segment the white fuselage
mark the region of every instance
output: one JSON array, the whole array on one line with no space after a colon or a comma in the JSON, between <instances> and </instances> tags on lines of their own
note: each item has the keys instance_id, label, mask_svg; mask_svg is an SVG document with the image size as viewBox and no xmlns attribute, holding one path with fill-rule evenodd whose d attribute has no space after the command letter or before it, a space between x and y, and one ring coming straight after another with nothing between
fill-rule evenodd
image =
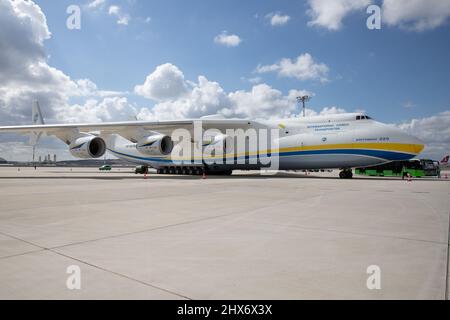
<instances>
[{"instance_id":1,"label":"white fuselage","mask_svg":"<svg viewBox=\"0 0 450 320\"><path fill-rule=\"evenodd\" d=\"M277 137L270 142L277 148L269 148L271 156L278 156L279 169L284 170L338 168L349 168L370 166L397 160L407 160L413 158L423 150L424 146L421 141L392 126L385 125L360 114L340 114L335 115L311 117L307 118L294 118L279 120L259 121L254 123L254 129L277 130ZM136 144L117 135L112 135L107 139L108 149L115 156L137 164L147 165L156 168L179 166L194 166L203 165L204 161L192 163L190 158L181 164L173 160L171 155L163 156L148 156L137 150ZM240 169L257 169L265 166L258 162L254 164L249 163L252 157L264 157L268 154L267 149L254 152L247 150L243 153L233 152L224 157L235 159L230 163L213 165L217 168ZM237 159L246 159L248 163L238 163Z\"/></svg>"}]
</instances>

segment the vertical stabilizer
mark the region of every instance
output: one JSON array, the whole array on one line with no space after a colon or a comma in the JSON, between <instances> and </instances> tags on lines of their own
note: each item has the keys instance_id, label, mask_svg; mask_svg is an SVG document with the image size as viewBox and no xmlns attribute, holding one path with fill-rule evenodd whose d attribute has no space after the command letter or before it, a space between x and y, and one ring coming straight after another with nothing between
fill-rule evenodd
<instances>
[{"instance_id":1,"label":"vertical stabilizer","mask_svg":"<svg viewBox=\"0 0 450 320\"><path fill-rule=\"evenodd\" d=\"M44 119L43 119L39 103L38 101L34 101L32 107L32 121L33 125L41 125L45 124Z\"/></svg>"},{"instance_id":2,"label":"vertical stabilizer","mask_svg":"<svg viewBox=\"0 0 450 320\"><path fill-rule=\"evenodd\" d=\"M43 125L45 124L41 111L40 106L38 101L34 101L32 107L32 124L35 125ZM31 131L29 144L35 147L38 143L42 134L42 132L32 132Z\"/></svg>"}]
</instances>

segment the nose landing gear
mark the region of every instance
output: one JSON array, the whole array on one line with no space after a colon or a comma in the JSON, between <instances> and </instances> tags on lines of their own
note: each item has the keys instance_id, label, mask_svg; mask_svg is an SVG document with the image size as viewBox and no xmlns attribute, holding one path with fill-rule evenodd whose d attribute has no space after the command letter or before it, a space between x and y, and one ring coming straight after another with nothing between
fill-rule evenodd
<instances>
[{"instance_id":1,"label":"nose landing gear","mask_svg":"<svg viewBox=\"0 0 450 320\"><path fill-rule=\"evenodd\" d=\"M342 179L351 179L353 178L353 174L351 169L345 169L340 172L339 177Z\"/></svg>"}]
</instances>

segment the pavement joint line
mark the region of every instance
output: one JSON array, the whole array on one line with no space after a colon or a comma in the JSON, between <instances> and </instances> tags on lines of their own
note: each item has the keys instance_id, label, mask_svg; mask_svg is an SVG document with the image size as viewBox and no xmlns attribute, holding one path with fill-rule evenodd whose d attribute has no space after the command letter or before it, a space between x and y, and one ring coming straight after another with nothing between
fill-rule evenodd
<instances>
[{"instance_id":1,"label":"pavement joint line","mask_svg":"<svg viewBox=\"0 0 450 320\"><path fill-rule=\"evenodd\" d=\"M149 232L156 231L168 228L175 227L182 225L192 224L204 221L212 220L235 215L242 214L242 212L232 212L234 213L229 213L212 217L208 217L199 219L172 224L141 230L109 236L99 238L76 242L58 246L50 247L45 247L5 233L0 231L0 234L26 243L39 248L43 250L50 250L57 249L89 243L103 240L112 239L129 236L131 235ZM267 206L263 206L244 213L254 213L260 210L267 208ZM278 201L271 206L276 206L280 203L287 203L284 199L283 201ZM321 193L307 199L317 198L322 196L323 194ZM295 198L291 200L290 198L291 202L299 200ZM38 252L41 250L37 250L33 252Z\"/></svg>"},{"instance_id":2,"label":"pavement joint line","mask_svg":"<svg viewBox=\"0 0 450 320\"><path fill-rule=\"evenodd\" d=\"M36 253L44 251L48 251L48 249L37 249L33 251L28 251L16 254L0 257L0 260L4 260L17 257L24 256L29 254Z\"/></svg>"},{"instance_id":3,"label":"pavement joint line","mask_svg":"<svg viewBox=\"0 0 450 320\"><path fill-rule=\"evenodd\" d=\"M132 235L137 234L155 231L161 230L163 229L175 227L183 225L192 224L204 221L206 221L234 215L239 213L229 213L227 214L221 215L188 221L156 227L130 232L114 235L99 238L83 241L68 244L59 246L51 247L50 250L57 249L89 243L99 241L124 237Z\"/></svg>"},{"instance_id":4,"label":"pavement joint line","mask_svg":"<svg viewBox=\"0 0 450 320\"><path fill-rule=\"evenodd\" d=\"M143 230L139 230L137 231L114 235L109 236L100 238L83 241L73 243L59 246L52 247L49 249L59 249L72 246L80 245L93 242L124 237L132 235L144 233L161 230L165 229L179 226L183 225L194 224L200 222L212 220L226 217L235 215L242 214L242 212L229 213L212 217L207 217L205 218L188 221L156 227ZM259 210L264 208L259 208L254 210L250 211L251 212Z\"/></svg>"},{"instance_id":5,"label":"pavement joint line","mask_svg":"<svg viewBox=\"0 0 450 320\"><path fill-rule=\"evenodd\" d=\"M152 198L146 197L139 198L121 199L95 202L84 202L80 205L90 205L103 204L119 202L128 201L129 201L152 200L168 198L172 199L178 197L187 197L191 195L197 193L188 194L182 193L184 194L174 195L170 195ZM38 208L43 209L49 209L62 207L66 207L69 205L79 205L79 203L71 204L70 204L65 203L60 205L46 206L41 206ZM36 209L32 207L28 208L23 208L14 210L9 210L10 212L14 212L34 209ZM213 192L209 192L208 195L221 193L225 193L228 191L224 190L218 190L220 191Z\"/></svg>"},{"instance_id":6,"label":"pavement joint line","mask_svg":"<svg viewBox=\"0 0 450 320\"><path fill-rule=\"evenodd\" d=\"M235 215L254 213L260 210L265 209L269 207L276 206L280 203L287 203L283 199L282 201L278 201L271 206L265 206L254 209L250 211L229 213L212 217L208 217L199 219L172 224L137 231L109 236L100 238L77 242L59 246L48 248L50 250L63 248L73 246L80 245L93 242L124 237L136 234L151 232L179 226L183 225L194 224L200 222L211 220L218 219ZM308 199L320 197L322 194L316 196ZM294 199L291 201L298 201L298 199Z\"/></svg>"},{"instance_id":7,"label":"pavement joint line","mask_svg":"<svg viewBox=\"0 0 450 320\"><path fill-rule=\"evenodd\" d=\"M280 227L294 228L308 230L320 231L337 233L344 234L351 234L364 236L368 236L382 238L401 240L414 241L428 243L444 245L449 245L445 242L442 242L430 240L420 239L416 239L404 237L400 237L385 235L376 234L368 233L362 233L350 231L344 231L332 229L324 229L320 228L310 227L295 225L286 225L263 222L257 222L259 223L269 225L274 225Z\"/></svg>"},{"instance_id":8,"label":"pavement joint line","mask_svg":"<svg viewBox=\"0 0 450 320\"><path fill-rule=\"evenodd\" d=\"M439 294L440 298L445 290L445 300L450 299L449 293L450 255L450 220L445 220L448 210L441 210L441 200L436 208L432 207L434 213L440 214L438 219L435 220L436 230L440 233L433 233L441 236L433 241L433 238L426 240L429 236L425 232L422 236L421 233L408 235L407 233L403 235L392 232L388 232L384 235L384 229L375 230L368 228L366 222L366 228L358 229L356 223L352 228L348 228L344 225L339 228L336 224L324 223L308 223L308 216L311 216L310 211L306 212L306 219L296 220L296 215L288 215L285 221L275 218L275 220L267 219L263 218L262 221L258 221L259 217L266 216L265 210L265 204L269 207L277 202L280 193L272 191L268 199L263 203L259 203L259 205L250 207L249 210L242 209L234 210L231 208L217 212L218 216L211 216L209 211L201 211L201 215L196 215L185 217L183 214L175 215L175 219L164 219L157 224L151 229L157 230L162 229L164 230L146 234L147 230L142 231L138 231L140 225L134 224L131 228L127 227L122 230L124 232L129 231L128 234L139 233L144 233L142 236L131 236L127 238L125 233L125 238L121 239L120 231L116 232L112 231L108 237L108 233L102 236L107 239L111 237L120 237L116 240L100 242L97 247L95 241L91 244L86 244L86 249L92 247L93 249L100 248L97 253L101 252L101 248L111 242L121 243L127 240L133 241L142 237L145 239L151 239L155 237L170 235L172 231L176 233L180 230L184 231L195 236L196 230L205 227L203 232L213 233L214 228L219 229L225 227L229 231L233 231L237 228L241 231L249 231L244 229L239 228L239 223L247 224L247 221L256 221L255 225L249 227L250 232L254 229L264 230L263 224L269 225L269 233L279 234L279 237L284 232L293 236L297 233L303 231L297 231L289 228L298 228L312 230L316 230L319 232L330 232L327 237L337 238L341 238L346 236L331 235L334 233L353 234L361 236L362 240L365 236L369 243L369 245L378 242L377 237L383 238L405 240L404 245L407 247L411 247L415 243L409 241L416 241L428 243L433 243L429 245L424 244L425 251L434 248L439 248L439 258L440 270L439 275L442 276L446 275L445 285L440 277ZM179 291L190 296L195 300L195 295L188 289L179 286L170 282L160 282L151 278L144 277L137 273L126 268L119 268L112 264L108 263L102 259L96 258L94 250L94 256L85 255L84 246L75 247L73 252L68 248L67 250L63 249L59 250L56 246L50 249L45 248L41 250L36 244L15 237L7 236L25 243L30 243L33 247L29 247L25 246L21 249L19 244L17 252L23 252L13 255L14 251L10 252L10 256L0 257L6 259L13 258L11 261L24 261L19 258L14 260L14 256L24 256L33 257L33 253L38 257L52 257L44 252L49 251L55 255L64 256L68 259L74 260L102 271L114 274L117 271L117 276L124 277L128 277L129 281L142 281L142 285L150 286L155 285L155 290L160 289L158 286L172 290ZM223 180L213 180L208 183L197 182L196 180L184 180L187 184L188 188L195 188L201 192L211 187L213 198L220 198L222 194L213 192L219 192L226 188L225 194L227 199L231 199L235 196L250 189L258 189L254 183L262 183L258 186L264 191L266 186L271 186L263 180L257 179L245 186L240 185L240 181L248 181L245 179L227 179ZM310 182L306 180L300 181L296 179L285 180L285 186L291 190L291 194L285 201L288 203L301 204L311 198L309 195L318 197L322 196L326 197L327 193L335 192L350 195L351 192L361 191L350 188L347 190L343 190L348 184L340 184L335 188L322 188L318 186L310 188L306 185ZM433 200L427 196L441 197L445 197L445 189L437 192L434 189L430 192L425 192L428 186L417 188L394 188L394 191L383 190L379 189L383 185L377 184L365 189L368 192L372 192L376 198L385 197L376 193L390 192L391 196L385 195L391 197L398 199L402 199L407 196L408 198L415 197L422 200ZM5 232L10 232L26 239L40 243L45 246L52 247L52 246L53 238L46 235L40 239L40 237L32 236L22 231L17 232L15 229L3 228ZM107 203L109 207L114 207L117 201L137 200L139 205L144 201L153 202L159 198L153 197L151 198L147 197L143 198L139 197L138 199L126 199L101 201L96 207L101 208L102 204ZM147 193L151 193L152 187L154 191L155 184L142 182L137 179L129 182L132 186L143 185ZM166 193L165 189L179 182L183 182L183 180L171 180L164 184L162 188L158 188L162 194ZM177 227L180 217L186 220L183 224L188 224L188 227ZM98 180L94 182L100 186L107 184L109 180ZM320 200L312 200L316 203L310 207L315 209L316 205L320 205ZM60 244L71 242L69 236L64 242L64 236ZM203 203L201 200L192 202L193 206ZM446 222L449 222L448 228L448 237L445 237L445 232L447 228ZM5 222L9 223L10 215L5 215ZM88 233L86 238L90 236L95 237L97 233ZM205 217L218 220L212 220L209 222L202 223L203 220L210 220ZM68 244L62 247L76 246L77 242L72 244ZM132 192L136 188L126 188L127 192ZM179 235L176 240L181 241L184 237ZM303 187L292 188L297 183ZM156 180L156 186L160 185L161 180ZM17 216L11 216L13 224ZM25 250L31 250L35 247L36 251L25 252ZM99 210L97 213L100 217L103 212ZM101 240L101 239L87 240L87 242ZM1 180L0 182L0 187L4 185ZM176 201L184 200L177 197ZM49 228L52 228L52 225L45 225ZM445 257L446 255L448 260L442 261ZM175 228L171 229L171 222ZM1 216L0 223L4 220ZM24 226L20 224L18 226L23 228ZM58 245L57 240L53 244ZM90 263L83 261L83 259L89 261ZM422 192L414 191L415 190L422 190ZM122 195L118 193L119 199ZM110 236L115 233L117 236ZM398 182L399 186L403 182ZM111 187L111 192L115 189ZM304 198L300 195L304 193ZM442 202L443 206L447 202ZM30 223L26 221L26 226ZM77 241L75 237L72 241ZM295 195L299 198L294 199ZM28 216L27 211L24 215ZM230 190L236 187L236 190ZM81 202L75 205L81 205ZM62 208L59 205L57 209ZM153 226L147 226L149 229ZM442 245L445 241L445 247ZM10 209L6 208L5 212ZM223 234L220 232L219 237ZM5 199L9 199L6 195ZM150 229L148 232L154 231ZM83 240L82 236L79 240ZM293 210L300 210L298 208ZM225 230L225 237L227 234ZM145 283L146 280L149 284ZM296 211L292 211L294 214ZM198 221L195 221L196 217Z\"/></svg>"},{"instance_id":9,"label":"pavement joint line","mask_svg":"<svg viewBox=\"0 0 450 320\"><path fill-rule=\"evenodd\" d=\"M58 246L50 247L45 247L11 235L0 231L0 234L11 238L20 241L24 242L30 245L35 246L41 249L41 250L30 251L30 252L19 254L17 255L24 255L30 253L48 250L58 249L73 246L99 241L123 237L135 234L150 232L178 226L183 225L216 219L239 214L242 214L242 212L236 212L212 217L208 217L174 224L170 224L165 226L161 226L153 228L115 235L82 241ZM262 209L266 209L268 207L266 206L247 211L246 213L253 213L258 211ZM309 198L310 199L322 196L322 193ZM287 201L279 201L271 206L275 206L279 204L279 202L284 203ZM15 255L5 257L0 257L0 260L3 259L15 256ZM299 201L295 198L289 200L293 201Z\"/></svg>"},{"instance_id":10,"label":"pavement joint line","mask_svg":"<svg viewBox=\"0 0 450 320\"><path fill-rule=\"evenodd\" d=\"M3 232L0 232L3 235L19 241L21 241L34 246L41 248L41 250L37 250L30 252L23 253L12 256L0 258L0 260L35 253L48 251L58 255L84 264L100 270L106 272L113 274L144 285L166 292L188 300L193 300L188 297L178 293L159 287L138 279L107 269L77 258L62 253L57 251L52 248L46 248L23 239L7 234Z\"/></svg>"},{"instance_id":11,"label":"pavement joint line","mask_svg":"<svg viewBox=\"0 0 450 320\"><path fill-rule=\"evenodd\" d=\"M47 250L48 248L42 246L31 242L17 237L6 233L2 231L0 231L0 234L7 237L20 241L26 243L35 247L37 247L44 250Z\"/></svg>"},{"instance_id":12,"label":"pavement joint line","mask_svg":"<svg viewBox=\"0 0 450 320\"><path fill-rule=\"evenodd\" d=\"M170 294L175 295L181 298L189 300L194 300L182 294L181 294L152 284L126 275L115 271L110 270L105 268L74 257L60 252L49 249L49 251L66 258L74 260L87 265L93 267L102 271L110 273L120 277L122 277L135 282L163 291Z\"/></svg>"}]
</instances>

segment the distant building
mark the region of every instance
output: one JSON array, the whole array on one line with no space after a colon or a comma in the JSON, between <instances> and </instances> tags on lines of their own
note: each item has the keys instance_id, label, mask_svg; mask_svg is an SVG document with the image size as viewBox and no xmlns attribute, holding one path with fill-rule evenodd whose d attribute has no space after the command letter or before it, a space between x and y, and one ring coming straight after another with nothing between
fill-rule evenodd
<instances>
[{"instance_id":1,"label":"distant building","mask_svg":"<svg viewBox=\"0 0 450 320\"><path fill-rule=\"evenodd\" d=\"M1 158L0 159L0 164L7 164L8 163L5 159Z\"/></svg>"}]
</instances>

